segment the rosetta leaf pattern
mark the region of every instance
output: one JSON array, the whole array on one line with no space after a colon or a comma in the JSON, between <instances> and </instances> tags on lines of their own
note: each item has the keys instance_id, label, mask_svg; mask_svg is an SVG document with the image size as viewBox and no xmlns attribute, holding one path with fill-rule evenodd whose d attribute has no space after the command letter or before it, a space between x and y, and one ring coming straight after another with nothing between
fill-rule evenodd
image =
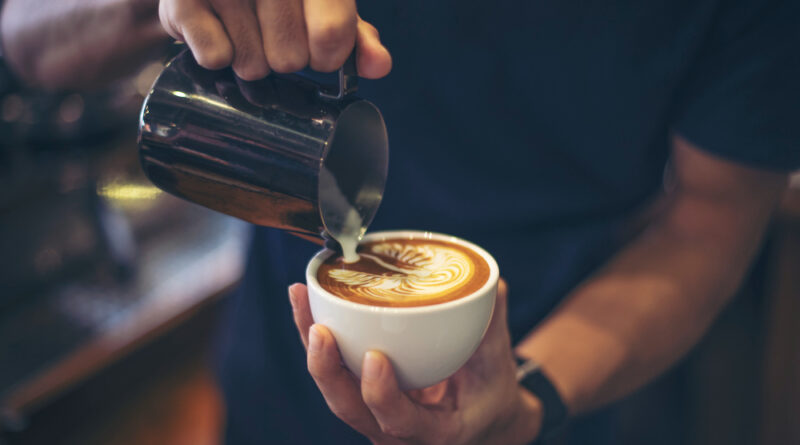
<instances>
[{"instance_id":1,"label":"rosetta leaf pattern","mask_svg":"<svg viewBox=\"0 0 800 445\"><path fill-rule=\"evenodd\" d=\"M455 289L468 281L473 271L470 259L466 254L458 250L437 244L406 244L395 242L373 244L369 252L361 252L363 260L375 262L388 272L380 274L344 269L331 269L329 273L331 278L354 293L363 297L385 301L404 301L435 298Z\"/></svg>"}]
</instances>

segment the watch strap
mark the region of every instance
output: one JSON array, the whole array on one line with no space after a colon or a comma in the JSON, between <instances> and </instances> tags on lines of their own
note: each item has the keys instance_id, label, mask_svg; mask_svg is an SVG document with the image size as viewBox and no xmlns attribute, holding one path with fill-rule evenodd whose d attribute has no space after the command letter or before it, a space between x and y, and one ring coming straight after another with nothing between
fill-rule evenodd
<instances>
[{"instance_id":1,"label":"watch strap","mask_svg":"<svg viewBox=\"0 0 800 445\"><path fill-rule=\"evenodd\" d=\"M566 424L568 419L568 410L557 390L550 380L544 373L539 363L533 360L528 360L517 358L518 365L517 372L517 379L520 385L536 396L540 401L542 405L542 423L539 435L539 439L534 443L539 443L543 439L545 440L557 435Z\"/></svg>"}]
</instances>

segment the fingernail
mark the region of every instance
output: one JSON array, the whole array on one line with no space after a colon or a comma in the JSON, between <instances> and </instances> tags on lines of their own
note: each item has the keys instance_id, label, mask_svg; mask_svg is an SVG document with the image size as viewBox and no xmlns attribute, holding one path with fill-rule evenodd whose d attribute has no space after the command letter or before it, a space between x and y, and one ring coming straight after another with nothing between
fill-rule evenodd
<instances>
[{"instance_id":1,"label":"fingernail","mask_svg":"<svg viewBox=\"0 0 800 445\"><path fill-rule=\"evenodd\" d=\"M322 343L322 336L318 331L315 325L312 325L309 331L309 352L314 353L318 352L321 347Z\"/></svg>"},{"instance_id":2,"label":"fingernail","mask_svg":"<svg viewBox=\"0 0 800 445\"><path fill-rule=\"evenodd\" d=\"M295 304L295 300L296 298L295 294L293 290L293 285L292 285L288 287L288 293L290 301L290 303L294 309Z\"/></svg>"},{"instance_id":3,"label":"fingernail","mask_svg":"<svg viewBox=\"0 0 800 445\"><path fill-rule=\"evenodd\" d=\"M382 369L382 360L376 352L372 351L368 351L365 355L362 372L362 378L369 380L378 380L380 376Z\"/></svg>"}]
</instances>

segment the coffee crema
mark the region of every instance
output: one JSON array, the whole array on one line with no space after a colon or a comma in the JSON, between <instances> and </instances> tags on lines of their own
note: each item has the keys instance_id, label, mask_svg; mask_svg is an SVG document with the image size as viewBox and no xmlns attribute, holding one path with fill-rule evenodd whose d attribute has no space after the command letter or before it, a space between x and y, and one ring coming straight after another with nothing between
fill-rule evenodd
<instances>
[{"instance_id":1,"label":"coffee crema","mask_svg":"<svg viewBox=\"0 0 800 445\"><path fill-rule=\"evenodd\" d=\"M489 279L490 268L486 260L470 248L441 240L397 238L393 239L364 242L358 246L359 261L347 264L341 256L331 256L318 268L317 279L322 288L339 297L353 302L376 306L407 307L433 305L465 297L480 289Z\"/></svg>"}]
</instances>

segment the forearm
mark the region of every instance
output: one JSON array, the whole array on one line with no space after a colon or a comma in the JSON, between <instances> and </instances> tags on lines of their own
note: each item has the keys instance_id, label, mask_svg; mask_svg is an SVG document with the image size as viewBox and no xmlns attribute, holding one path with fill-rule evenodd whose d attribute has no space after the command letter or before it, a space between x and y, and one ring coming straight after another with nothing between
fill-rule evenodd
<instances>
[{"instance_id":1,"label":"forearm","mask_svg":"<svg viewBox=\"0 0 800 445\"><path fill-rule=\"evenodd\" d=\"M47 89L70 88L88 88L130 72L153 55L153 50L168 41L168 37L160 25L157 12L158 0L6 0L0 19L0 29L6 61L24 82Z\"/></svg>"},{"instance_id":2,"label":"forearm","mask_svg":"<svg viewBox=\"0 0 800 445\"><path fill-rule=\"evenodd\" d=\"M621 252L603 269L573 292L556 312L517 347L517 354L538 359L551 377L572 413L583 412L620 398L641 386L675 362L697 342L739 285L759 244L782 184L777 178L772 184L754 186L768 189L749 198L746 213L737 205L729 205L724 196L681 197L674 201L660 218L642 235Z\"/></svg>"}]
</instances>

